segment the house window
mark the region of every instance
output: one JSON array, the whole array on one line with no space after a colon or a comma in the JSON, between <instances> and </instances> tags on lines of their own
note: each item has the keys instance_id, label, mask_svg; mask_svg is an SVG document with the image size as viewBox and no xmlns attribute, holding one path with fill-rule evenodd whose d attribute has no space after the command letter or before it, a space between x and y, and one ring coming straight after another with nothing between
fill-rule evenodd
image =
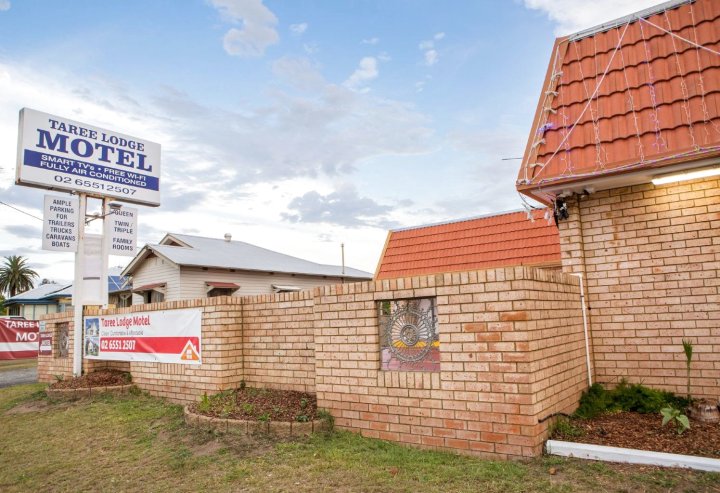
<instances>
[{"instance_id":1,"label":"house window","mask_svg":"<svg viewBox=\"0 0 720 493\"><path fill-rule=\"evenodd\" d=\"M207 294L208 297L229 296L231 296L236 290L236 288L212 288Z\"/></svg>"},{"instance_id":2,"label":"house window","mask_svg":"<svg viewBox=\"0 0 720 493\"><path fill-rule=\"evenodd\" d=\"M436 304L434 298L418 298L412 299L379 301L378 305L381 354L381 370L388 371L419 371L436 372L440 371L440 362Z\"/></svg>"},{"instance_id":3,"label":"house window","mask_svg":"<svg viewBox=\"0 0 720 493\"><path fill-rule=\"evenodd\" d=\"M232 296L239 288L240 290L240 285L231 282L219 281L205 281L206 289L206 293L208 297L228 296Z\"/></svg>"},{"instance_id":4,"label":"house window","mask_svg":"<svg viewBox=\"0 0 720 493\"><path fill-rule=\"evenodd\" d=\"M148 290L141 293L143 297L143 303L155 303L162 302L166 299L164 293L156 290Z\"/></svg>"},{"instance_id":5,"label":"house window","mask_svg":"<svg viewBox=\"0 0 720 493\"><path fill-rule=\"evenodd\" d=\"M8 315L13 316L20 316L20 306L18 305L13 305L8 308Z\"/></svg>"}]
</instances>

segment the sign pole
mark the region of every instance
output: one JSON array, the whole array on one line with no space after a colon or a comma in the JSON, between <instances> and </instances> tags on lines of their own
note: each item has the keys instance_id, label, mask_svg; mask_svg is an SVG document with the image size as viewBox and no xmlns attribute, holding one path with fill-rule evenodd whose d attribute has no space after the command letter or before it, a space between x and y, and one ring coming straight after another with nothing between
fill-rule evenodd
<instances>
[{"instance_id":1,"label":"sign pole","mask_svg":"<svg viewBox=\"0 0 720 493\"><path fill-rule=\"evenodd\" d=\"M77 194L79 198L78 227L78 245L75 257L75 277L73 287L74 327L73 350L73 375L77 377L82 376L82 350L83 318L83 303L84 253L85 223L87 204L87 195L81 192Z\"/></svg>"},{"instance_id":2,"label":"sign pole","mask_svg":"<svg viewBox=\"0 0 720 493\"><path fill-rule=\"evenodd\" d=\"M107 197L103 197L102 202L102 207L103 233L101 244L102 265L101 272L101 298L103 301L102 308L108 308L108 292L109 288L108 283L109 259L110 244L112 236L109 226L112 224L111 218L110 199Z\"/></svg>"}]
</instances>

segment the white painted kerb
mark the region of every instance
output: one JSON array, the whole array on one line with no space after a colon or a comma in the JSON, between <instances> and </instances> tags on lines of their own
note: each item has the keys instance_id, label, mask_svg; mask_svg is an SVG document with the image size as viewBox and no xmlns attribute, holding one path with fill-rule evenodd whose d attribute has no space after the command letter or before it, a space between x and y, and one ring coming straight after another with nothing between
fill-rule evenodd
<instances>
[{"instance_id":1,"label":"white painted kerb","mask_svg":"<svg viewBox=\"0 0 720 493\"><path fill-rule=\"evenodd\" d=\"M705 471L720 472L720 460L702 457L640 450L553 440L548 440L546 444L547 454L586 459L615 462L695 469Z\"/></svg>"}]
</instances>

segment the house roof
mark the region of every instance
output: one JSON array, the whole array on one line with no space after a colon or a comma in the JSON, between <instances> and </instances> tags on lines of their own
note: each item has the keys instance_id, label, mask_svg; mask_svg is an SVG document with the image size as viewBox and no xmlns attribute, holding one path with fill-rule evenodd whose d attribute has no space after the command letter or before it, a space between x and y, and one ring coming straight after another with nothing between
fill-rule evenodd
<instances>
[{"instance_id":1,"label":"house roof","mask_svg":"<svg viewBox=\"0 0 720 493\"><path fill-rule=\"evenodd\" d=\"M390 231L388 235L385 248L376 272L376 279L383 279L428 274L519 265L559 266L561 261L558 231L555 225L545 220L545 209L532 211L532 221L528 220L528 215L524 210L437 224Z\"/></svg>"},{"instance_id":2,"label":"house roof","mask_svg":"<svg viewBox=\"0 0 720 493\"><path fill-rule=\"evenodd\" d=\"M179 266L245 270L252 271L277 272L319 276L328 276L351 279L371 279L373 274L345 266L344 273L341 266L320 264L277 252L239 241L233 241L181 234L168 233L159 244L147 244L123 271L123 275L132 275L147 257L153 253L166 259Z\"/></svg>"},{"instance_id":3,"label":"house roof","mask_svg":"<svg viewBox=\"0 0 720 493\"><path fill-rule=\"evenodd\" d=\"M35 288L16 295L5 300L5 305L20 304L42 304L53 303L56 298L64 297L72 295L72 286L50 282L39 286Z\"/></svg>"},{"instance_id":4,"label":"house roof","mask_svg":"<svg viewBox=\"0 0 720 493\"><path fill-rule=\"evenodd\" d=\"M675 0L590 30L556 40L517 181L518 190L547 203L565 187L569 189L578 184L600 183L608 177L620 175L626 180L633 174L657 173L658 168L697 166L697 160L720 155L720 3L716 0Z\"/></svg>"}]
</instances>

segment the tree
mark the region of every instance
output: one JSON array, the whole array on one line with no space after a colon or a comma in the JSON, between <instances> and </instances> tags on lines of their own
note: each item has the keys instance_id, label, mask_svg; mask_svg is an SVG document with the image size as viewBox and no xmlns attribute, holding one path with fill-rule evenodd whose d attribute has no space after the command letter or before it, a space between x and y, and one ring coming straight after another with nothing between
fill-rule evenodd
<instances>
[{"instance_id":1,"label":"tree","mask_svg":"<svg viewBox=\"0 0 720 493\"><path fill-rule=\"evenodd\" d=\"M27 260L19 256L6 256L4 265L0 266L0 292L7 293L10 297L33 288L34 284L33 279L39 275L27 266Z\"/></svg>"},{"instance_id":2,"label":"tree","mask_svg":"<svg viewBox=\"0 0 720 493\"><path fill-rule=\"evenodd\" d=\"M4 296L0 293L0 316L5 315L7 315L7 309L4 305L5 300Z\"/></svg>"}]
</instances>

